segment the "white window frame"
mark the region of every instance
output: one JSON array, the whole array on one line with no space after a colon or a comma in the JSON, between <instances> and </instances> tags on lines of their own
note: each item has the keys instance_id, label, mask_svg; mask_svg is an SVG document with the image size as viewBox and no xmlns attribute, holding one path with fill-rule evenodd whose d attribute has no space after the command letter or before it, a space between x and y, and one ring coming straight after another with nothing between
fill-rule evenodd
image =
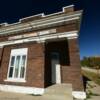
<instances>
[{"instance_id":1,"label":"white window frame","mask_svg":"<svg viewBox=\"0 0 100 100\"><path fill-rule=\"evenodd\" d=\"M9 63L8 71L7 75L7 79L5 81L18 82L26 82L25 78L26 76L26 70L27 62L27 58L28 48L21 48L17 49L12 49L11 51ZM11 63L11 60L12 56L16 56L14 57L18 56L19 54L21 58L23 56L21 55L26 55L25 65L24 78L19 78L21 77L16 78L15 79L13 74L13 77L9 77L10 69L11 65L10 67ZM15 70L15 66L14 65L13 73L14 75ZM15 62L14 61L14 63L15 63ZM21 69L21 68L20 67L20 69ZM19 73L20 75L20 72Z\"/></svg>"}]
</instances>

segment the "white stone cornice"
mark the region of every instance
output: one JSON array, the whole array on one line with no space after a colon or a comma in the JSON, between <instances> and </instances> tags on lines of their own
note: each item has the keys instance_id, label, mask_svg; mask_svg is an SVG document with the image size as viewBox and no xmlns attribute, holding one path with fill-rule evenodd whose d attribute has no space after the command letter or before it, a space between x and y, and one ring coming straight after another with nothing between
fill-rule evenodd
<instances>
[{"instance_id":1,"label":"white stone cornice","mask_svg":"<svg viewBox=\"0 0 100 100\"><path fill-rule=\"evenodd\" d=\"M0 35L7 34L17 34L15 33L30 31L35 29L38 28L48 27L49 25L49 27L53 25L58 25L60 23L67 22L68 21L80 19L81 13L83 12L79 11L81 12L77 11L76 12L69 14L63 14L55 16L51 17L53 16L45 18L38 20L25 23L19 23L5 27L0 29Z\"/></svg>"},{"instance_id":2,"label":"white stone cornice","mask_svg":"<svg viewBox=\"0 0 100 100\"><path fill-rule=\"evenodd\" d=\"M9 40L4 42L0 42L0 47L8 45L18 44L23 43L34 42L38 42L39 43L43 42L47 40L54 39L66 38L71 39L77 37L78 37L78 31L68 31L70 32L57 33L44 35L34 36L36 37L32 36L34 37L30 37L23 39L13 40Z\"/></svg>"}]
</instances>

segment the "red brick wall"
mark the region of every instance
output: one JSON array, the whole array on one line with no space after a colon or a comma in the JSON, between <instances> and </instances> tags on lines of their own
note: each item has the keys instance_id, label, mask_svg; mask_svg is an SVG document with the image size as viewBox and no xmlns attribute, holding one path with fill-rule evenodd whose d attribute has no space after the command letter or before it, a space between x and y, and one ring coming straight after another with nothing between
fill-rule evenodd
<instances>
[{"instance_id":1,"label":"red brick wall","mask_svg":"<svg viewBox=\"0 0 100 100\"><path fill-rule=\"evenodd\" d=\"M0 84L8 84L23 86L27 86L40 87L44 87L44 50L42 42L41 44L35 43L29 43L27 44L23 44L8 46L4 47L2 60L0 68ZM11 49L15 49L16 48L28 48L28 54L26 74L26 82L24 83L8 82L3 81L6 79L7 79L7 75L9 63L9 61Z\"/></svg>"},{"instance_id":2,"label":"red brick wall","mask_svg":"<svg viewBox=\"0 0 100 100\"><path fill-rule=\"evenodd\" d=\"M1 63L2 53L3 48L0 48L0 61Z\"/></svg>"},{"instance_id":3,"label":"red brick wall","mask_svg":"<svg viewBox=\"0 0 100 100\"><path fill-rule=\"evenodd\" d=\"M70 61L70 65L66 67L67 66L62 66L62 82L67 83L72 83L73 89L76 90L83 90L83 83L81 71L79 54L79 50L78 43L77 39L69 39L68 42L69 53Z\"/></svg>"},{"instance_id":4,"label":"red brick wall","mask_svg":"<svg viewBox=\"0 0 100 100\"><path fill-rule=\"evenodd\" d=\"M79 52L78 43L77 39L73 39L67 40L66 38L66 41L62 41L58 40L59 42L46 42L45 45L42 43L29 43L16 45L6 46L2 49L0 49L0 57L1 59L1 55L3 56L2 59L1 65L0 68L0 84L9 84L27 86L41 87L45 87L52 84L51 81L51 70L50 57L49 53L54 50L54 51L57 50L61 53L61 71L62 83L72 83L74 91L75 90L82 90L83 88L82 78L81 73L80 63L79 56ZM9 62L10 54L12 48L28 48L28 59L26 75L26 81L27 82L23 83L5 82L4 80L7 78L7 74ZM74 31L79 29L79 24L78 20L74 20L72 21L67 22L63 23L66 25L58 25L53 27L41 29L42 30L37 30L33 31L33 32L51 29L56 29L58 34L62 32ZM8 38L9 36L0 36L0 41L4 41L9 39ZM27 33L20 33L23 34L28 34L33 33L31 32ZM14 36L15 35L10 35L10 36ZM2 51L3 53L3 55L2 55ZM16 35L18 35L17 33ZM51 40L53 41L53 39Z\"/></svg>"},{"instance_id":5,"label":"red brick wall","mask_svg":"<svg viewBox=\"0 0 100 100\"><path fill-rule=\"evenodd\" d=\"M61 82L64 83L71 83L73 87L73 90L83 90L83 83L81 73L80 63L79 54L78 42L77 39L73 39L67 40L66 38L66 40L55 42L50 42L46 43L46 49L44 50L46 50L45 54L46 52L45 65L45 71L46 69L45 75L45 79L47 80L45 80L47 84L44 86L48 85L47 86L53 83L49 83L51 82L51 65L50 54L51 52L55 52L55 51L60 53L60 57L61 73L61 80L62 78Z\"/></svg>"},{"instance_id":6,"label":"red brick wall","mask_svg":"<svg viewBox=\"0 0 100 100\"><path fill-rule=\"evenodd\" d=\"M3 50L2 60L0 68L0 84L6 84L24 86L42 87L44 87L48 86L52 84L51 81L51 68L50 53L53 51L57 51L61 54L60 59L61 69L61 73L62 83L72 83L74 91L75 90L83 90L83 83L81 73L80 63L79 54L78 42L77 39L71 39L69 40L65 39L67 40L63 40L56 42L46 42L45 44L41 43L31 43L23 44L8 46L4 47ZM15 49L16 48L28 48L28 57L27 66L26 77L26 81L25 83L7 82L4 81L7 77L8 68L10 55L11 49ZM1 48L0 50L2 51Z\"/></svg>"}]
</instances>

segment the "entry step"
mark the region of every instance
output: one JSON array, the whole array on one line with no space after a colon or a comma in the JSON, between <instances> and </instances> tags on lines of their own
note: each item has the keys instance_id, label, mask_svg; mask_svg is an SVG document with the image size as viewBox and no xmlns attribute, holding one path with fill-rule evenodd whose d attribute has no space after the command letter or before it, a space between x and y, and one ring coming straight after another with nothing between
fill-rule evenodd
<instances>
[{"instance_id":1,"label":"entry step","mask_svg":"<svg viewBox=\"0 0 100 100\"><path fill-rule=\"evenodd\" d=\"M72 91L72 85L70 84L54 84L56 85L49 86L49 87L45 89L45 94L44 95L48 96L46 95L50 96L51 99L52 97L56 99L55 100L58 98L58 100L73 100Z\"/></svg>"}]
</instances>

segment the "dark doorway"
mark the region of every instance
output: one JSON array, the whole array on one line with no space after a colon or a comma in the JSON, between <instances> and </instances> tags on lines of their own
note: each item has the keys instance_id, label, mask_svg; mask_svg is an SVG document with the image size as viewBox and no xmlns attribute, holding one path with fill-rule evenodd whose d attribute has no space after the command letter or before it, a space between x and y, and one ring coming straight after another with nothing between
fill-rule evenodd
<instances>
[{"instance_id":1,"label":"dark doorway","mask_svg":"<svg viewBox=\"0 0 100 100\"><path fill-rule=\"evenodd\" d=\"M66 66L69 65L69 55L68 44L67 39L65 40L63 40L51 42L49 41L48 43L48 40L45 44L45 71L44 75L45 83L45 87L49 86L56 83L56 78L55 80L56 76L56 73L55 73L56 67L51 68L53 67L51 66L60 65L60 68L58 66L58 71L60 69L61 70L62 66ZM52 70L53 70L55 74L54 75L52 76ZM60 72L61 76L62 74L60 70ZM53 77L54 76L54 79Z\"/></svg>"}]
</instances>

